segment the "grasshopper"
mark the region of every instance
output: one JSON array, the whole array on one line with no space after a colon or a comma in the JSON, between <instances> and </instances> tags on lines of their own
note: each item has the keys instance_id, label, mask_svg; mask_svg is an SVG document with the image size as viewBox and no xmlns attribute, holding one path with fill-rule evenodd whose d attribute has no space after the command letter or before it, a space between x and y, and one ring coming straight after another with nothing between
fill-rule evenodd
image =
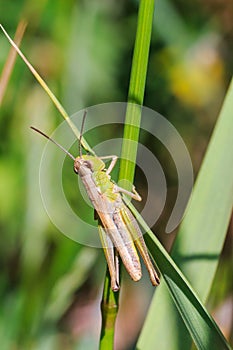
<instances>
[{"instance_id":1,"label":"grasshopper","mask_svg":"<svg viewBox=\"0 0 233 350\"><path fill-rule=\"evenodd\" d=\"M89 197L97 214L99 222L98 226L100 238L106 258L111 278L111 287L113 291L119 291L119 262L118 253L133 281L139 281L142 275L140 262L137 249L142 257L149 273L150 279L153 285L158 285L160 281L156 271L149 256L145 242L139 226L135 218L124 201L123 193L140 202L141 198L133 186L132 193L120 187L111 180L110 174L117 161L117 155L110 156L98 157L94 155L82 155L81 145L82 135L86 113L84 115L80 134L71 121L68 115L60 103L44 81L27 59L19 48L11 38L0 23L0 28L19 55L23 60L39 83L51 99L57 109L68 123L79 140L79 156L76 158L61 145L37 128L31 127L34 131L39 133L51 141L66 153L74 162L74 171L80 176ZM104 160L111 159L110 166L106 169ZM91 152L88 144L83 140L83 146Z\"/></svg>"},{"instance_id":2,"label":"grasshopper","mask_svg":"<svg viewBox=\"0 0 233 350\"><path fill-rule=\"evenodd\" d=\"M75 158L72 154L54 140L35 127L30 127L35 131L39 133L51 141L66 153L74 162L74 170L80 177L90 200L95 210L99 222L98 227L99 234L108 266L111 279L111 287L113 291L118 291L120 287L119 282L119 255L128 273L134 281L139 281L142 275L140 260L137 251L139 251L148 271L152 285L158 285L160 281L157 273L152 263L140 228L135 218L124 201L122 194L125 194L138 201L142 201L140 195L136 192L135 188L130 192L120 187L111 180L110 174L114 167L117 161L117 156L113 155L99 157L87 154L83 156L81 148L81 141L86 111L83 118L79 141L79 156ZM103 160L111 160L109 167L107 169Z\"/></svg>"}]
</instances>

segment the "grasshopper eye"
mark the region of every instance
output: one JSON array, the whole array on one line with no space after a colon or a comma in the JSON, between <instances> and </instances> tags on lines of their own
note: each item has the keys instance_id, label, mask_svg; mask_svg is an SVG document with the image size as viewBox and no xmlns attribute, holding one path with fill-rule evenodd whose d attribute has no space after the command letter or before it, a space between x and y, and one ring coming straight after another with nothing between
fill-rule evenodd
<instances>
[{"instance_id":1,"label":"grasshopper eye","mask_svg":"<svg viewBox=\"0 0 233 350\"><path fill-rule=\"evenodd\" d=\"M80 163L78 159L79 158L76 158L74 164L74 171L77 175L79 173Z\"/></svg>"},{"instance_id":2,"label":"grasshopper eye","mask_svg":"<svg viewBox=\"0 0 233 350\"><path fill-rule=\"evenodd\" d=\"M78 174L78 170L76 166L74 164L74 171L77 175Z\"/></svg>"}]
</instances>

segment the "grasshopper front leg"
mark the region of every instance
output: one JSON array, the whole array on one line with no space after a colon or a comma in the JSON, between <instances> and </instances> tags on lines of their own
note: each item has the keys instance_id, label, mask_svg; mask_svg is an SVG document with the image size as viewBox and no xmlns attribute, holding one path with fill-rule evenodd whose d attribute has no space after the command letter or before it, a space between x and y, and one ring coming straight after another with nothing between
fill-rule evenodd
<instances>
[{"instance_id":1,"label":"grasshopper front leg","mask_svg":"<svg viewBox=\"0 0 233 350\"><path fill-rule=\"evenodd\" d=\"M111 162L109 166L106 171L106 175L107 174L109 175L115 166L118 158L116 155L112 155L108 156L103 156L98 158L103 159L111 159Z\"/></svg>"},{"instance_id":2,"label":"grasshopper front leg","mask_svg":"<svg viewBox=\"0 0 233 350\"><path fill-rule=\"evenodd\" d=\"M140 195L138 193L135 188L135 186L133 186L132 192L129 191L117 185L115 187L115 191L123 193L138 201L141 201L142 199ZM115 166L118 158L116 155L111 155L109 156L103 156L98 158L103 159L111 159L111 162L109 166L106 171L107 174L109 175Z\"/></svg>"}]
</instances>

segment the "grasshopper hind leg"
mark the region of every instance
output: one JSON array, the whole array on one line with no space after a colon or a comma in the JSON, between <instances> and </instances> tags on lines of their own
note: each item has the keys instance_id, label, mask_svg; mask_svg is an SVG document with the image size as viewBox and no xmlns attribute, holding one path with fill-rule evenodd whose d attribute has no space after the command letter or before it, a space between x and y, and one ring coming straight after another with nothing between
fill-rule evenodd
<instances>
[{"instance_id":1,"label":"grasshopper hind leg","mask_svg":"<svg viewBox=\"0 0 233 350\"><path fill-rule=\"evenodd\" d=\"M113 245L112 241L111 241L109 236L106 233L104 228L100 225L98 225L99 234L100 238L103 248L107 263L110 275L111 281L111 289L115 292L119 290L120 289L119 278L119 259L118 254L116 250Z\"/></svg>"},{"instance_id":2,"label":"grasshopper hind leg","mask_svg":"<svg viewBox=\"0 0 233 350\"><path fill-rule=\"evenodd\" d=\"M141 231L136 219L128 208L125 207L123 211L121 213L122 217L125 222L133 240L135 245L143 260L148 271L149 275L152 285L156 286L160 284L160 280L156 270L153 264L149 255L149 253Z\"/></svg>"}]
</instances>

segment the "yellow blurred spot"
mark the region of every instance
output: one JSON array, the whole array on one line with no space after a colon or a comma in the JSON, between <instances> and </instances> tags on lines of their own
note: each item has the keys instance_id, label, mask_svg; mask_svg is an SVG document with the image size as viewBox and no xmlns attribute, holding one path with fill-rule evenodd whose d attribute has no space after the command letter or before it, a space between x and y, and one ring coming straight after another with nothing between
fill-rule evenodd
<instances>
[{"instance_id":1,"label":"yellow blurred spot","mask_svg":"<svg viewBox=\"0 0 233 350\"><path fill-rule=\"evenodd\" d=\"M175 96L180 99L184 103L198 107L202 107L209 104L216 99L216 96L222 93L223 87L223 64L219 55L215 47L211 42L209 42L203 41L197 43L188 50L182 60L177 61L169 70L169 80L171 85L171 89Z\"/></svg>"}]
</instances>

